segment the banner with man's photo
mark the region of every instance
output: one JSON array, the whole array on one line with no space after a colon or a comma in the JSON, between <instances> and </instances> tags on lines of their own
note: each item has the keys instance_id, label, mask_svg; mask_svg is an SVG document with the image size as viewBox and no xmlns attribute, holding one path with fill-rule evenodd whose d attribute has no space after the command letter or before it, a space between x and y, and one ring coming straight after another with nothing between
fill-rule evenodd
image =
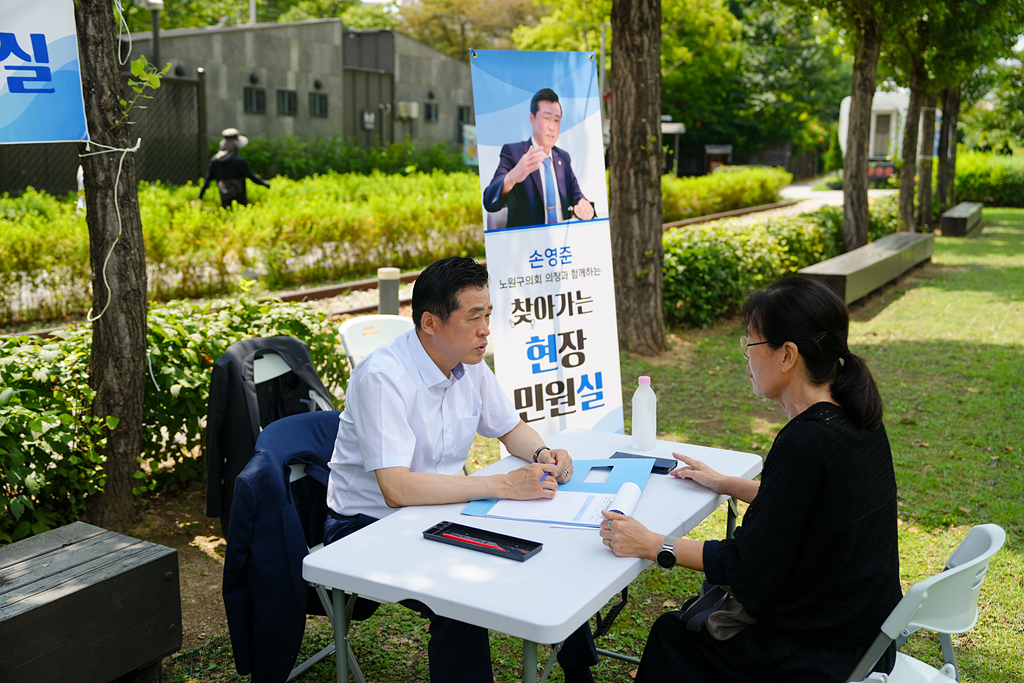
<instances>
[{"instance_id":1,"label":"banner with man's photo","mask_svg":"<svg viewBox=\"0 0 1024 683\"><path fill-rule=\"evenodd\" d=\"M0 94L0 144L15 143L86 141L88 137L82 91L73 0L0 0Z\"/></svg>"},{"instance_id":2,"label":"banner with man's photo","mask_svg":"<svg viewBox=\"0 0 1024 683\"><path fill-rule=\"evenodd\" d=\"M508 393L521 417L543 436L573 427L620 433L624 431L606 181L597 72L594 53L579 52L470 51L485 237L492 305L491 337L497 378Z\"/></svg>"}]
</instances>

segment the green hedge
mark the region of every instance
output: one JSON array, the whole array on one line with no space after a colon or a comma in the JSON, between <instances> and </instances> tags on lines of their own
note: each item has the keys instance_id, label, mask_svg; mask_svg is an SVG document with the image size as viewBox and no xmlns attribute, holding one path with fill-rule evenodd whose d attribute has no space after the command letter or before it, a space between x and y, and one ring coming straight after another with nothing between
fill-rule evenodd
<instances>
[{"instance_id":1,"label":"green hedge","mask_svg":"<svg viewBox=\"0 0 1024 683\"><path fill-rule=\"evenodd\" d=\"M987 206L1010 207L1024 207L1024 156L1005 156L988 153L958 153L956 170L955 189L958 201L982 202Z\"/></svg>"},{"instance_id":2,"label":"green hedge","mask_svg":"<svg viewBox=\"0 0 1024 683\"><path fill-rule=\"evenodd\" d=\"M813 212L793 217L772 219L745 225L722 221L669 230L663 235L663 293L666 321L672 324L706 327L724 315L737 312L750 291L806 266L839 255L842 242L842 207L824 207ZM869 241L895 231L897 202L894 196L877 199L870 209Z\"/></svg>"},{"instance_id":3,"label":"green hedge","mask_svg":"<svg viewBox=\"0 0 1024 683\"><path fill-rule=\"evenodd\" d=\"M360 146L354 140L344 138L340 133L329 139L287 136L252 138L242 154L256 173L266 178L281 176L297 179L333 171L340 174L382 172L387 174L440 171L454 172L467 170L462 160L461 151L449 142L441 142L418 148L409 138L383 146ZM209 150L210 157L217 152L220 139L212 139Z\"/></svg>"},{"instance_id":4,"label":"green hedge","mask_svg":"<svg viewBox=\"0 0 1024 683\"><path fill-rule=\"evenodd\" d=\"M7 339L0 348L0 510L0 545L77 520L90 496L103 489L102 458L97 451L104 444L102 428L108 421L89 418L93 392L87 385L87 368L92 329L80 325L50 340L32 336ZM334 326L307 304L283 303L278 300L243 297L237 301L201 306L181 301L151 308L148 314L148 369L143 418L143 448L137 495L156 489L174 489L205 478L205 464L201 450L212 364L232 343L246 338L286 335L303 339L309 345L314 367L332 394L339 398L348 377L347 361L338 344Z\"/></svg>"},{"instance_id":5,"label":"green hedge","mask_svg":"<svg viewBox=\"0 0 1024 683\"><path fill-rule=\"evenodd\" d=\"M792 175L781 169L770 167L726 167L730 170L697 177L662 176L663 219L666 223L743 208L777 202L780 190L792 182Z\"/></svg>"}]
</instances>

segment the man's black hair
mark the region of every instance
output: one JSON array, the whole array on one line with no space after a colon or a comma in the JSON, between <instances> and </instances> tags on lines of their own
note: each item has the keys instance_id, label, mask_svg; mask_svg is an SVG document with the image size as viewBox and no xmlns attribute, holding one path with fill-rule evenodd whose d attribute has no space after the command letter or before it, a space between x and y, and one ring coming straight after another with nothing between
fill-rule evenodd
<instances>
[{"instance_id":1,"label":"man's black hair","mask_svg":"<svg viewBox=\"0 0 1024 683\"><path fill-rule=\"evenodd\" d=\"M541 101L546 101L559 104L560 110L561 108L558 96L551 88L545 88L538 91L531 100L531 107L530 112L532 115L536 115L539 109L538 103Z\"/></svg>"},{"instance_id":2,"label":"man's black hair","mask_svg":"<svg viewBox=\"0 0 1024 683\"><path fill-rule=\"evenodd\" d=\"M416 280L413 291L412 300L413 318L417 329L421 328L421 320L424 312L429 312L440 319L442 323L446 323L450 317L461 305L458 296L459 292L468 287L477 288L486 288L489 282L487 269L470 258L452 256L436 261L426 268Z\"/></svg>"}]
</instances>

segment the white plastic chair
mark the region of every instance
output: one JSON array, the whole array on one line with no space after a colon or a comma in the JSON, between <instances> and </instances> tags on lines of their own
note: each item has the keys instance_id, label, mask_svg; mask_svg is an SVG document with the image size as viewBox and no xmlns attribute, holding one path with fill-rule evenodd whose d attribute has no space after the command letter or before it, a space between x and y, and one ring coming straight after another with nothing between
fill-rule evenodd
<instances>
[{"instance_id":1,"label":"white plastic chair","mask_svg":"<svg viewBox=\"0 0 1024 683\"><path fill-rule=\"evenodd\" d=\"M253 367L254 383L259 384L290 372L291 369L280 355L272 352L264 352L261 357L254 358ZM333 410L333 406L315 390L309 389L309 400L302 399L302 402L308 404L311 412L315 410L328 411Z\"/></svg>"},{"instance_id":2,"label":"white plastic chair","mask_svg":"<svg viewBox=\"0 0 1024 683\"><path fill-rule=\"evenodd\" d=\"M341 324L339 332L345 352L353 369L361 360L373 350L390 342L402 334L414 328L413 319L402 316L382 314L353 318Z\"/></svg>"},{"instance_id":3,"label":"white plastic chair","mask_svg":"<svg viewBox=\"0 0 1024 683\"><path fill-rule=\"evenodd\" d=\"M914 683L950 683L960 680L950 634L966 632L975 626L978 618L978 597L991 558L1005 543L1005 531L996 524L983 524L973 528L947 560L944 571L912 586L880 628L881 632L847 680L851 682ZM944 665L938 670L908 655L898 652L895 666L891 674L868 673L894 640L899 648L913 632L923 628L940 633Z\"/></svg>"}]
</instances>

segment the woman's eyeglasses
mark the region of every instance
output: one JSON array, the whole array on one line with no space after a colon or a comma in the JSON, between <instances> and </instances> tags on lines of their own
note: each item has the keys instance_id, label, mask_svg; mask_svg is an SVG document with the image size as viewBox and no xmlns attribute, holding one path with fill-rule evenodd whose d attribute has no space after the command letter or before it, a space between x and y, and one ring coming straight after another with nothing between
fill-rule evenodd
<instances>
[{"instance_id":1,"label":"woman's eyeglasses","mask_svg":"<svg viewBox=\"0 0 1024 683\"><path fill-rule=\"evenodd\" d=\"M769 343L766 341L750 343L748 340L748 337L744 335L740 337L740 345L743 356L746 360L749 360L749 347Z\"/></svg>"}]
</instances>

